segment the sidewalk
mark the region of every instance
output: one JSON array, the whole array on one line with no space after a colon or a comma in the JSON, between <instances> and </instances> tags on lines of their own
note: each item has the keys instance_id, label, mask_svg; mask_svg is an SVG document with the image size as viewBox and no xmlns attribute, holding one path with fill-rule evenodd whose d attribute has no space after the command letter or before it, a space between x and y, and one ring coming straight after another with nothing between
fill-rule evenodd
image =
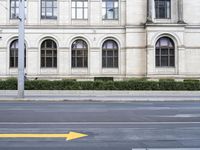
<instances>
[{"instance_id":1,"label":"sidewalk","mask_svg":"<svg viewBox=\"0 0 200 150\"><path fill-rule=\"evenodd\" d=\"M4 91L2 91L4 90L0 91L0 100L3 101L16 100L39 101L37 100L47 101L92 101L96 102L100 101L121 102L142 101L200 101L200 91L25 91L25 96L23 99L19 98L17 98L17 91L8 90Z\"/></svg>"}]
</instances>

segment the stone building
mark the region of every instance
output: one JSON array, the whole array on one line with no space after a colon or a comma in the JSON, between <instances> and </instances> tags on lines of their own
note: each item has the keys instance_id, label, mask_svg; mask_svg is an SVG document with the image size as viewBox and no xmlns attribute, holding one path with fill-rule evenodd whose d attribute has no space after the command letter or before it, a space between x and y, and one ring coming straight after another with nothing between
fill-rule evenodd
<instances>
[{"instance_id":1,"label":"stone building","mask_svg":"<svg viewBox=\"0 0 200 150\"><path fill-rule=\"evenodd\" d=\"M191 78L200 78L200 0L103 0L26 0L26 6L25 37L26 67L25 71L29 78L54 79L70 78L85 79L91 80L95 77L112 77L116 80L121 79L138 77L157 78L174 78L178 79ZM0 0L0 77L4 78L17 75L18 49L18 43L17 39L18 33L18 24L19 0Z\"/></svg>"}]
</instances>

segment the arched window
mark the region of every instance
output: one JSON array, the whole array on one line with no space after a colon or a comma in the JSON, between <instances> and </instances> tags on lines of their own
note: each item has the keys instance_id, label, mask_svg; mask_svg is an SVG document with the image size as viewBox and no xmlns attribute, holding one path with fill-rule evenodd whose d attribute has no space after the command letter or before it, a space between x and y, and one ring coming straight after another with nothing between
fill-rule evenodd
<instances>
[{"instance_id":1,"label":"arched window","mask_svg":"<svg viewBox=\"0 0 200 150\"><path fill-rule=\"evenodd\" d=\"M79 39L73 42L71 47L72 51L72 67L75 68L83 68L88 67L88 46L86 42L83 40Z\"/></svg>"},{"instance_id":2,"label":"arched window","mask_svg":"<svg viewBox=\"0 0 200 150\"><path fill-rule=\"evenodd\" d=\"M175 67L175 49L174 42L169 38L167 37L163 37L159 39L156 44L156 67Z\"/></svg>"},{"instance_id":3,"label":"arched window","mask_svg":"<svg viewBox=\"0 0 200 150\"><path fill-rule=\"evenodd\" d=\"M155 0L155 6L156 18L159 19L170 19L171 17L171 0Z\"/></svg>"},{"instance_id":4,"label":"arched window","mask_svg":"<svg viewBox=\"0 0 200 150\"><path fill-rule=\"evenodd\" d=\"M118 45L115 41L111 40L108 40L103 43L102 52L102 67L105 68L117 68L118 66Z\"/></svg>"},{"instance_id":5,"label":"arched window","mask_svg":"<svg viewBox=\"0 0 200 150\"><path fill-rule=\"evenodd\" d=\"M53 68L57 67L57 46L55 42L53 40L49 39L44 41L43 41L41 45L41 67L44 68Z\"/></svg>"},{"instance_id":6,"label":"arched window","mask_svg":"<svg viewBox=\"0 0 200 150\"><path fill-rule=\"evenodd\" d=\"M12 41L10 45L10 67L13 68L17 68L18 66L18 39L17 39L13 41ZM26 67L26 47L24 44L24 67Z\"/></svg>"}]
</instances>

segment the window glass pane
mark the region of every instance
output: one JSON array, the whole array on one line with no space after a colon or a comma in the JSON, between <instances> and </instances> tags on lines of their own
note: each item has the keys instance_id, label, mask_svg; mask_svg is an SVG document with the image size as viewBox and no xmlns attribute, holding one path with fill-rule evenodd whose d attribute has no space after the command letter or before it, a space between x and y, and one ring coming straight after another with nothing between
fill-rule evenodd
<instances>
[{"instance_id":1,"label":"window glass pane","mask_svg":"<svg viewBox=\"0 0 200 150\"><path fill-rule=\"evenodd\" d=\"M104 7L102 10L102 18L105 19L106 19L106 9Z\"/></svg>"},{"instance_id":2,"label":"window glass pane","mask_svg":"<svg viewBox=\"0 0 200 150\"><path fill-rule=\"evenodd\" d=\"M83 7L83 2L79 1L77 3L77 7Z\"/></svg>"},{"instance_id":3,"label":"window glass pane","mask_svg":"<svg viewBox=\"0 0 200 150\"><path fill-rule=\"evenodd\" d=\"M11 1L11 7L15 7L15 1Z\"/></svg>"},{"instance_id":4,"label":"window glass pane","mask_svg":"<svg viewBox=\"0 0 200 150\"><path fill-rule=\"evenodd\" d=\"M78 41L76 44L76 48L80 49L83 48L84 48L82 41Z\"/></svg>"},{"instance_id":5,"label":"window glass pane","mask_svg":"<svg viewBox=\"0 0 200 150\"><path fill-rule=\"evenodd\" d=\"M161 66L168 66L168 56L161 56Z\"/></svg>"},{"instance_id":6,"label":"window glass pane","mask_svg":"<svg viewBox=\"0 0 200 150\"><path fill-rule=\"evenodd\" d=\"M106 2L102 2L102 7L105 8L106 6Z\"/></svg>"},{"instance_id":7,"label":"window glass pane","mask_svg":"<svg viewBox=\"0 0 200 150\"><path fill-rule=\"evenodd\" d=\"M114 56L117 57L118 57L118 50L115 50L114 52Z\"/></svg>"},{"instance_id":8,"label":"window glass pane","mask_svg":"<svg viewBox=\"0 0 200 150\"><path fill-rule=\"evenodd\" d=\"M75 60L74 56L73 58L72 56L72 67L76 67Z\"/></svg>"},{"instance_id":9,"label":"window glass pane","mask_svg":"<svg viewBox=\"0 0 200 150\"><path fill-rule=\"evenodd\" d=\"M106 67L106 58L104 56L102 59L102 67Z\"/></svg>"},{"instance_id":10,"label":"window glass pane","mask_svg":"<svg viewBox=\"0 0 200 150\"><path fill-rule=\"evenodd\" d=\"M43 56L41 59L41 67L45 67L45 58Z\"/></svg>"},{"instance_id":11,"label":"window glass pane","mask_svg":"<svg viewBox=\"0 0 200 150\"><path fill-rule=\"evenodd\" d=\"M156 49L156 55L160 55L160 49Z\"/></svg>"},{"instance_id":12,"label":"window glass pane","mask_svg":"<svg viewBox=\"0 0 200 150\"><path fill-rule=\"evenodd\" d=\"M46 8L46 15L48 16L52 16L52 8Z\"/></svg>"},{"instance_id":13,"label":"window glass pane","mask_svg":"<svg viewBox=\"0 0 200 150\"><path fill-rule=\"evenodd\" d=\"M115 14L114 19L118 19L118 9L117 8L113 11L115 11L114 14Z\"/></svg>"},{"instance_id":14,"label":"window glass pane","mask_svg":"<svg viewBox=\"0 0 200 150\"><path fill-rule=\"evenodd\" d=\"M87 19L88 17L88 9L84 9L84 19Z\"/></svg>"},{"instance_id":15,"label":"window glass pane","mask_svg":"<svg viewBox=\"0 0 200 150\"><path fill-rule=\"evenodd\" d=\"M45 1L42 1L42 7L45 7Z\"/></svg>"},{"instance_id":16,"label":"window glass pane","mask_svg":"<svg viewBox=\"0 0 200 150\"><path fill-rule=\"evenodd\" d=\"M42 8L42 16L45 16L45 8Z\"/></svg>"},{"instance_id":17,"label":"window glass pane","mask_svg":"<svg viewBox=\"0 0 200 150\"><path fill-rule=\"evenodd\" d=\"M72 7L76 7L76 4L73 0L72 3Z\"/></svg>"},{"instance_id":18,"label":"window glass pane","mask_svg":"<svg viewBox=\"0 0 200 150\"><path fill-rule=\"evenodd\" d=\"M56 18L57 16L57 8L54 8L53 13L53 17Z\"/></svg>"},{"instance_id":19,"label":"window glass pane","mask_svg":"<svg viewBox=\"0 0 200 150\"><path fill-rule=\"evenodd\" d=\"M81 57L77 57L77 67L83 67L83 58Z\"/></svg>"},{"instance_id":20,"label":"window glass pane","mask_svg":"<svg viewBox=\"0 0 200 150\"><path fill-rule=\"evenodd\" d=\"M19 1L14 2L16 3L16 7L19 7Z\"/></svg>"},{"instance_id":21,"label":"window glass pane","mask_svg":"<svg viewBox=\"0 0 200 150\"><path fill-rule=\"evenodd\" d=\"M45 41L46 43L46 47L48 48L52 48L53 47L52 42L51 40L47 40Z\"/></svg>"},{"instance_id":22,"label":"window glass pane","mask_svg":"<svg viewBox=\"0 0 200 150\"><path fill-rule=\"evenodd\" d=\"M109 67L113 67L113 58L108 57L107 60L107 66Z\"/></svg>"},{"instance_id":23,"label":"window glass pane","mask_svg":"<svg viewBox=\"0 0 200 150\"><path fill-rule=\"evenodd\" d=\"M46 67L53 67L52 61L52 57L46 57Z\"/></svg>"},{"instance_id":24,"label":"window glass pane","mask_svg":"<svg viewBox=\"0 0 200 150\"><path fill-rule=\"evenodd\" d=\"M57 1L53 1L53 7L56 8L57 8Z\"/></svg>"},{"instance_id":25,"label":"window glass pane","mask_svg":"<svg viewBox=\"0 0 200 150\"><path fill-rule=\"evenodd\" d=\"M83 50L77 50L77 57L83 57L84 55L84 54Z\"/></svg>"},{"instance_id":26,"label":"window glass pane","mask_svg":"<svg viewBox=\"0 0 200 150\"><path fill-rule=\"evenodd\" d=\"M45 51L43 50L41 50L41 57L45 57Z\"/></svg>"},{"instance_id":27,"label":"window glass pane","mask_svg":"<svg viewBox=\"0 0 200 150\"><path fill-rule=\"evenodd\" d=\"M162 55L168 55L168 49L162 49L161 52Z\"/></svg>"},{"instance_id":28,"label":"window glass pane","mask_svg":"<svg viewBox=\"0 0 200 150\"><path fill-rule=\"evenodd\" d=\"M106 43L107 45L107 49L113 49L113 43L114 42L110 41Z\"/></svg>"},{"instance_id":29,"label":"window glass pane","mask_svg":"<svg viewBox=\"0 0 200 150\"><path fill-rule=\"evenodd\" d=\"M174 56L171 56L170 59L170 66L173 67L175 66L175 60Z\"/></svg>"},{"instance_id":30,"label":"window glass pane","mask_svg":"<svg viewBox=\"0 0 200 150\"><path fill-rule=\"evenodd\" d=\"M107 1L107 7L109 8L113 8L113 4L114 5L112 1Z\"/></svg>"},{"instance_id":31,"label":"window glass pane","mask_svg":"<svg viewBox=\"0 0 200 150\"><path fill-rule=\"evenodd\" d=\"M88 2L86 2L88 1L84 2L84 7L88 7Z\"/></svg>"},{"instance_id":32,"label":"window glass pane","mask_svg":"<svg viewBox=\"0 0 200 150\"><path fill-rule=\"evenodd\" d=\"M46 53L46 57L52 57L52 50L47 50Z\"/></svg>"},{"instance_id":33,"label":"window glass pane","mask_svg":"<svg viewBox=\"0 0 200 150\"><path fill-rule=\"evenodd\" d=\"M112 66L117 68L118 66L118 57L115 57L114 60L114 66Z\"/></svg>"},{"instance_id":34,"label":"window glass pane","mask_svg":"<svg viewBox=\"0 0 200 150\"><path fill-rule=\"evenodd\" d=\"M82 19L83 17L83 9L81 8L77 8L77 19Z\"/></svg>"},{"instance_id":35,"label":"window glass pane","mask_svg":"<svg viewBox=\"0 0 200 150\"><path fill-rule=\"evenodd\" d=\"M170 49L170 55L172 55L173 56L175 52L174 53L174 49Z\"/></svg>"},{"instance_id":36,"label":"window glass pane","mask_svg":"<svg viewBox=\"0 0 200 150\"><path fill-rule=\"evenodd\" d=\"M88 65L88 61L86 56L84 59L84 66L82 67L87 67Z\"/></svg>"},{"instance_id":37,"label":"window glass pane","mask_svg":"<svg viewBox=\"0 0 200 150\"><path fill-rule=\"evenodd\" d=\"M156 66L159 67L160 65L160 57L158 56L156 56Z\"/></svg>"},{"instance_id":38,"label":"window glass pane","mask_svg":"<svg viewBox=\"0 0 200 150\"><path fill-rule=\"evenodd\" d=\"M52 1L46 1L46 7L53 7L53 5Z\"/></svg>"},{"instance_id":39,"label":"window glass pane","mask_svg":"<svg viewBox=\"0 0 200 150\"><path fill-rule=\"evenodd\" d=\"M75 12L75 8L72 8L72 18L75 19L76 17Z\"/></svg>"},{"instance_id":40,"label":"window glass pane","mask_svg":"<svg viewBox=\"0 0 200 150\"><path fill-rule=\"evenodd\" d=\"M168 46L168 39L164 38L163 38L161 39L160 40L160 46L164 46L162 47L167 46Z\"/></svg>"},{"instance_id":41,"label":"window glass pane","mask_svg":"<svg viewBox=\"0 0 200 150\"><path fill-rule=\"evenodd\" d=\"M15 67L14 64L14 57L10 57L10 67Z\"/></svg>"},{"instance_id":42,"label":"window glass pane","mask_svg":"<svg viewBox=\"0 0 200 150\"><path fill-rule=\"evenodd\" d=\"M114 15L113 9L108 9L107 12L107 19L113 19L113 13Z\"/></svg>"},{"instance_id":43,"label":"window glass pane","mask_svg":"<svg viewBox=\"0 0 200 150\"><path fill-rule=\"evenodd\" d=\"M57 57L52 58L54 59L53 62L54 62L53 67L57 67Z\"/></svg>"},{"instance_id":44,"label":"window glass pane","mask_svg":"<svg viewBox=\"0 0 200 150\"><path fill-rule=\"evenodd\" d=\"M114 7L117 8L118 8L118 2L114 2Z\"/></svg>"},{"instance_id":45,"label":"window glass pane","mask_svg":"<svg viewBox=\"0 0 200 150\"><path fill-rule=\"evenodd\" d=\"M107 52L107 56L113 56L113 51L112 50L108 50Z\"/></svg>"}]
</instances>

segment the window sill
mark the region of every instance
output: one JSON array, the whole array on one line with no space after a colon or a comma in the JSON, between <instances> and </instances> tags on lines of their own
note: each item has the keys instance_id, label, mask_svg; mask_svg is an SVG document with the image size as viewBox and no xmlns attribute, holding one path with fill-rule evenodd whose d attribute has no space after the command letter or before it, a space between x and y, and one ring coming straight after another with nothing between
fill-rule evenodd
<instances>
[{"instance_id":1,"label":"window sill","mask_svg":"<svg viewBox=\"0 0 200 150\"><path fill-rule=\"evenodd\" d=\"M175 67L156 67L155 70L156 73L159 74L176 74L177 70L177 68Z\"/></svg>"},{"instance_id":2,"label":"window sill","mask_svg":"<svg viewBox=\"0 0 200 150\"><path fill-rule=\"evenodd\" d=\"M78 75L88 74L88 68L71 68L71 74Z\"/></svg>"},{"instance_id":3,"label":"window sill","mask_svg":"<svg viewBox=\"0 0 200 150\"><path fill-rule=\"evenodd\" d=\"M102 73L105 74L111 74L109 75L115 74L119 74L119 68L102 68Z\"/></svg>"},{"instance_id":4,"label":"window sill","mask_svg":"<svg viewBox=\"0 0 200 150\"><path fill-rule=\"evenodd\" d=\"M87 25L88 23L88 19L72 19L71 21L72 25Z\"/></svg>"},{"instance_id":5,"label":"window sill","mask_svg":"<svg viewBox=\"0 0 200 150\"><path fill-rule=\"evenodd\" d=\"M43 74L57 74L57 68L52 68L48 67L50 68L40 68L40 73Z\"/></svg>"},{"instance_id":6,"label":"window sill","mask_svg":"<svg viewBox=\"0 0 200 150\"><path fill-rule=\"evenodd\" d=\"M119 20L102 20L103 24L106 25L119 25Z\"/></svg>"}]
</instances>

